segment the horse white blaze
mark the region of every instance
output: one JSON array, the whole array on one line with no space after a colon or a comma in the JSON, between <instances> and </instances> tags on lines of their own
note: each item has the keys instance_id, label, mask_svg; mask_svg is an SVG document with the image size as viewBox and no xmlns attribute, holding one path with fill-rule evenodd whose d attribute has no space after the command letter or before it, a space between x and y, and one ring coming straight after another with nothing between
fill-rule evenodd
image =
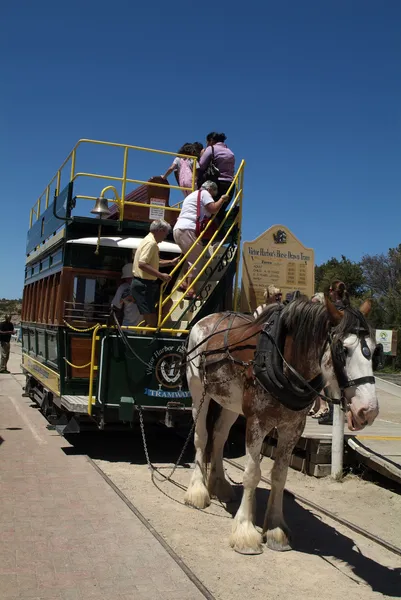
<instances>
[{"instance_id":1,"label":"horse white blaze","mask_svg":"<svg viewBox=\"0 0 401 600\"><path fill-rule=\"evenodd\" d=\"M346 397L350 404L350 412L348 425L351 430L359 430L373 423L379 412L379 407L375 383L365 383L345 390ZM346 337L343 344L347 354L346 361L345 372L350 380L368 376L373 376L372 361L363 355L361 343L357 336L353 334ZM366 342L373 356L375 345L371 339L367 337Z\"/></svg>"},{"instance_id":2,"label":"horse white blaze","mask_svg":"<svg viewBox=\"0 0 401 600\"><path fill-rule=\"evenodd\" d=\"M365 383L353 387L347 388L344 393L349 404L349 410L347 413L347 422L349 430L354 431L361 430L367 425L372 425L379 412L379 407L375 383ZM367 376L373 376L372 361L366 358L362 352L361 342L355 334L351 334L344 339L343 343L346 353L346 358L345 373L348 380L356 379ZM322 372L334 398L340 398L340 389L333 368L330 349L327 349L324 355L321 366ZM374 350L375 345L370 338L365 338L372 355Z\"/></svg>"}]
</instances>

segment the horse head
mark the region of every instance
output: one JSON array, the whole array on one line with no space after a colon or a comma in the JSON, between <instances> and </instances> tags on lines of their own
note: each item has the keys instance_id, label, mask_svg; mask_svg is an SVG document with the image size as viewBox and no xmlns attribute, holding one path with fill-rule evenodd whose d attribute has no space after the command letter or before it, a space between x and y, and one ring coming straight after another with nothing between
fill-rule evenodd
<instances>
[{"instance_id":1,"label":"horse head","mask_svg":"<svg viewBox=\"0 0 401 600\"><path fill-rule=\"evenodd\" d=\"M379 411L372 361L376 347L370 327L367 323L366 318L371 308L371 301L365 301L358 310L347 307L340 311L326 296L326 307L332 327L330 334L330 343L323 357L322 364L322 371L334 396L344 398L347 404L347 416L348 428L352 431L360 430L373 423Z\"/></svg>"}]
</instances>

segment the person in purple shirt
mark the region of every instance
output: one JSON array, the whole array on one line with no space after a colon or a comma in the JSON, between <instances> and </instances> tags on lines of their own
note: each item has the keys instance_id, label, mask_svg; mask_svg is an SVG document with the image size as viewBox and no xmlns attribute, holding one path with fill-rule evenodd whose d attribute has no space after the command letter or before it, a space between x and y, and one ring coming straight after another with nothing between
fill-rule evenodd
<instances>
[{"instance_id":1,"label":"person in purple shirt","mask_svg":"<svg viewBox=\"0 0 401 600\"><path fill-rule=\"evenodd\" d=\"M200 158L199 165L199 187L203 183L205 176L205 172L209 166L212 159L219 172L218 179L216 182L218 186L218 193L215 200L217 201L222 195L226 195L229 188L233 180L235 172L235 157L233 153L227 146L225 142L227 138L224 133L211 132L207 136L207 147ZM234 185L229 194L229 199L225 204L224 209L228 205L232 198L234 193Z\"/></svg>"}]
</instances>

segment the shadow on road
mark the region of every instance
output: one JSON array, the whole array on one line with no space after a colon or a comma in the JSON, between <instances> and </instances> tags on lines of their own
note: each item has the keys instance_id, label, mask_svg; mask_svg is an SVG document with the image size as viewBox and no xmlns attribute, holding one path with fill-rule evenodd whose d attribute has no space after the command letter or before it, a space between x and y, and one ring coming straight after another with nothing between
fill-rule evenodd
<instances>
[{"instance_id":1,"label":"shadow on road","mask_svg":"<svg viewBox=\"0 0 401 600\"><path fill-rule=\"evenodd\" d=\"M357 584L364 586L356 577L360 578L364 582L374 591L384 595L398 598L401 594L401 568L392 569L362 554L352 538L341 533L332 526L323 521L319 515L301 505L287 493L284 500L284 514L288 525L292 533L292 543L293 551L318 556L339 570ZM269 490L257 488L256 499L257 505L255 523L262 528L269 495ZM234 516L238 508L242 490L241 486L235 486L238 502L227 507L230 513ZM352 572L348 574L344 568L344 562ZM272 550L265 549L266 554Z\"/></svg>"},{"instance_id":2,"label":"shadow on road","mask_svg":"<svg viewBox=\"0 0 401 600\"><path fill-rule=\"evenodd\" d=\"M64 447L63 451L69 455L87 455L93 459L103 460L113 462L129 462L133 464L145 464L146 462L141 431L139 425L134 425L133 429L120 431L90 431L77 434L70 434L65 436L71 446ZM189 427L178 429L169 429L163 425L153 424L146 424L145 429L146 441L151 461L157 463L175 463L181 451L190 429ZM235 458L244 455L244 444L240 430L234 430L228 441L230 457ZM182 461L191 463L194 459L194 449L192 435Z\"/></svg>"}]
</instances>

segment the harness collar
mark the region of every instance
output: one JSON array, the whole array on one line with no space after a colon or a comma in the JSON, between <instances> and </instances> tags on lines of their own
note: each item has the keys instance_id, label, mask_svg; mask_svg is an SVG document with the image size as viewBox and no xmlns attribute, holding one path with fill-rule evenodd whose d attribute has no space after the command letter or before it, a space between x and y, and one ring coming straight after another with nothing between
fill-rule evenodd
<instances>
[{"instance_id":1,"label":"harness collar","mask_svg":"<svg viewBox=\"0 0 401 600\"><path fill-rule=\"evenodd\" d=\"M272 314L262 330L255 356L254 367L255 376L264 389L273 395L286 407L296 411L302 410L311 404L317 395L330 402L340 404L345 407L346 401L344 391L349 388L368 383L375 384L375 376L368 376L352 379L348 379L345 371L346 357L344 346L340 339L334 341L331 331L323 348L322 356L328 342L330 349L334 370L341 392L341 399L331 399L320 392L324 386L324 381L321 373L310 381L305 380L284 358L284 345L287 331L281 322L281 312L284 306L280 305ZM357 326L349 333L355 333L360 341L363 355L367 360L371 360L372 355L364 337L369 334L369 330L362 326ZM297 380L297 384L285 374L283 369L284 365Z\"/></svg>"},{"instance_id":2,"label":"harness collar","mask_svg":"<svg viewBox=\"0 0 401 600\"><path fill-rule=\"evenodd\" d=\"M255 376L264 389L274 396L279 402L291 410L298 411L302 410L309 406L324 387L324 381L321 372L312 380L308 381L299 374L284 358L284 346L287 332L281 320L283 305L279 305L270 316L269 320L264 326L260 334L254 362L254 372ZM290 372L295 378L290 378L284 371L284 364Z\"/></svg>"}]
</instances>

